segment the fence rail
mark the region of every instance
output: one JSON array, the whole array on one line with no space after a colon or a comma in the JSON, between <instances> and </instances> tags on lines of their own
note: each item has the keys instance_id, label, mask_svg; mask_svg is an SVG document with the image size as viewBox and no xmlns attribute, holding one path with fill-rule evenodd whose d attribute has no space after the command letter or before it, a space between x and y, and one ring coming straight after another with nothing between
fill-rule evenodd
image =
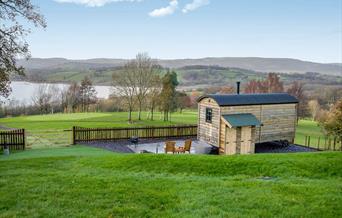
<instances>
[{"instance_id":1,"label":"fence rail","mask_svg":"<svg viewBox=\"0 0 342 218\"><path fill-rule=\"evenodd\" d=\"M318 149L319 150L321 150L342 151L342 137L322 137L318 136L318 137L305 136L304 143L305 146Z\"/></svg>"},{"instance_id":2,"label":"fence rail","mask_svg":"<svg viewBox=\"0 0 342 218\"><path fill-rule=\"evenodd\" d=\"M148 127L144 127L122 128L93 128L73 127L72 132L73 144L76 144L77 142L98 141L111 140L115 140L130 139L131 137L148 138L155 138L178 137L192 137L197 136L197 125L186 125L182 126L170 126Z\"/></svg>"},{"instance_id":3,"label":"fence rail","mask_svg":"<svg viewBox=\"0 0 342 218\"><path fill-rule=\"evenodd\" d=\"M25 148L25 130L23 129L16 129L18 130L14 130L0 131L0 150L3 150L7 145L10 150L24 150Z\"/></svg>"}]
</instances>

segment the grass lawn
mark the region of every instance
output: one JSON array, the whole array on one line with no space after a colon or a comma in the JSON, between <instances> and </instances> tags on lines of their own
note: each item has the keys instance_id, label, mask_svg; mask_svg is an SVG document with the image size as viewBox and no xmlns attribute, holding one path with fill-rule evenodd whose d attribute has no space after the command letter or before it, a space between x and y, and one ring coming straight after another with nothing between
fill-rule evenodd
<instances>
[{"instance_id":1,"label":"grass lawn","mask_svg":"<svg viewBox=\"0 0 342 218\"><path fill-rule=\"evenodd\" d=\"M325 137L320 126L318 126L318 123L314 121L310 120L300 120L298 126L296 130L296 134L295 143L304 145L305 143L305 136L310 136L310 146L313 147L318 147L318 141L320 144L320 148L323 148L326 142L326 146L324 147L328 148L328 146L329 140L327 139L325 143L325 138ZM336 145L336 149L340 148L340 143L336 143L339 145ZM333 145L333 141L331 137L331 149Z\"/></svg>"},{"instance_id":2,"label":"grass lawn","mask_svg":"<svg viewBox=\"0 0 342 218\"><path fill-rule=\"evenodd\" d=\"M171 117L171 122L165 122L161 120L161 114L157 112L154 114L155 120L153 121L145 119L149 113L145 112L142 113L143 120L139 121L135 119L134 124L129 124L127 121L127 112L100 113L82 113L62 114L42 115L26 116L22 116L10 118L0 118L0 125L7 126L7 127L24 128L30 130L57 130L70 129L74 126L91 127L117 127L140 126L154 126L165 125L188 124L197 124L197 111L185 111L182 113L173 113ZM136 118L138 113L134 112L132 117Z\"/></svg>"},{"instance_id":3,"label":"grass lawn","mask_svg":"<svg viewBox=\"0 0 342 218\"><path fill-rule=\"evenodd\" d=\"M0 217L323 217L342 217L342 153L335 152L284 154L267 154L232 156L121 154L117 154L94 148L75 146L62 148L29 150L12 154L8 157L0 156Z\"/></svg>"}]
</instances>

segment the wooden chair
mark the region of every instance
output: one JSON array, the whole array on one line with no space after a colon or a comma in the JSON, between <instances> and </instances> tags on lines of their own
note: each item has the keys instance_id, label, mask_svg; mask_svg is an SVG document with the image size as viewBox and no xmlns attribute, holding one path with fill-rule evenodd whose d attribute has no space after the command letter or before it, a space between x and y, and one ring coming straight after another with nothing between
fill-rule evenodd
<instances>
[{"instance_id":1,"label":"wooden chair","mask_svg":"<svg viewBox=\"0 0 342 218\"><path fill-rule=\"evenodd\" d=\"M181 148L180 146L178 150L179 153L183 153L188 152L190 154L191 147L192 143L192 140L190 139L186 140L185 140L184 144Z\"/></svg>"},{"instance_id":2,"label":"wooden chair","mask_svg":"<svg viewBox=\"0 0 342 218\"><path fill-rule=\"evenodd\" d=\"M171 153L175 154L173 153L177 152L176 149L175 144L176 146L176 142L172 141L166 141L165 144L165 148L164 146L165 153L173 152Z\"/></svg>"}]
</instances>

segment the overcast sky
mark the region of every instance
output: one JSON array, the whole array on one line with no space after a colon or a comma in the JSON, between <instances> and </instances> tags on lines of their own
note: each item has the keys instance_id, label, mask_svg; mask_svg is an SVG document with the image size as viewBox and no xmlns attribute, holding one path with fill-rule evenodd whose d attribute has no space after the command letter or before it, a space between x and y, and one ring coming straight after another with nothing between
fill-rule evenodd
<instances>
[{"instance_id":1,"label":"overcast sky","mask_svg":"<svg viewBox=\"0 0 342 218\"><path fill-rule=\"evenodd\" d=\"M133 58L137 52L148 52L152 57L165 59L182 58L223 57L273 57L294 58L311 61L328 63L333 62L342 62L342 0L286 0L280 1L268 0L145 0L33 0L33 4L39 5L41 13L45 15L48 25L45 30L34 29L28 39L33 57L61 57L75 59L100 58Z\"/></svg>"}]
</instances>

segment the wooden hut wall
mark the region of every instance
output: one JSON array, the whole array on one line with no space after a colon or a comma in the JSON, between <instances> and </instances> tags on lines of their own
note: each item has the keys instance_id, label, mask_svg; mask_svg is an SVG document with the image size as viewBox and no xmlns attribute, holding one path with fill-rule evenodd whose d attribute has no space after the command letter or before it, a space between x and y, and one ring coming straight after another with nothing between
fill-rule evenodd
<instances>
[{"instance_id":1,"label":"wooden hut wall","mask_svg":"<svg viewBox=\"0 0 342 218\"><path fill-rule=\"evenodd\" d=\"M285 140L292 141L295 135L295 129L297 116L296 113L296 104L275 104L273 105L257 105L237 106L233 106L221 107L220 110L221 110L220 114L248 113L253 114L256 118L260 120L263 126L255 128L255 143L264 142L278 140Z\"/></svg>"},{"instance_id":2,"label":"wooden hut wall","mask_svg":"<svg viewBox=\"0 0 342 218\"><path fill-rule=\"evenodd\" d=\"M199 104L199 112L198 139L201 140L205 141L210 144L217 146L219 146L219 138L220 116L221 118L220 112L220 108L216 102L212 99L208 98L204 98ZM212 121L211 123L207 122L206 121L206 108L211 108L212 110Z\"/></svg>"}]
</instances>

